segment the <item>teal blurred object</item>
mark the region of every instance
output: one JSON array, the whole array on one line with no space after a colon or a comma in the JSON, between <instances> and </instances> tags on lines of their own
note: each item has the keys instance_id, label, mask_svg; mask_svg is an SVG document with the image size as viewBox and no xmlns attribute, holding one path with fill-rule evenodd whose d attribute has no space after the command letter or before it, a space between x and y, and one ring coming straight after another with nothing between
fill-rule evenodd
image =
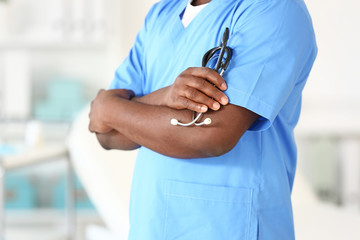
<instances>
[{"instance_id":1,"label":"teal blurred object","mask_svg":"<svg viewBox=\"0 0 360 240\"><path fill-rule=\"evenodd\" d=\"M35 195L35 188L31 185L29 180L25 174L11 173L7 173L5 176L5 188L6 200L5 209L30 209L35 208L36 204Z\"/></svg>"},{"instance_id":2,"label":"teal blurred object","mask_svg":"<svg viewBox=\"0 0 360 240\"><path fill-rule=\"evenodd\" d=\"M11 155L15 154L19 152L19 150L14 146L6 144L1 144L0 142L0 156Z\"/></svg>"},{"instance_id":3,"label":"teal blurred object","mask_svg":"<svg viewBox=\"0 0 360 240\"><path fill-rule=\"evenodd\" d=\"M42 120L66 120L64 121L72 120L80 110L84 107L87 102L85 99L83 90L84 88L83 84L79 81L65 78L55 78L49 82L48 86L46 91L47 97L46 99L37 101L34 108L34 118Z\"/></svg>"},{"instance_id":4,"label":"teal blurred object","mask_svg":"<svg viewBox=\"0 0 360 240\"><path fill-rule=\"evenodd\" d=\"M87 194L80 181L76 176L75 179L74 183L75 195L75 201L76 201L75 205L76 209L95 209L94 205L91 202ZM59 209L63 209L65 208L66 188L66 180L65 176L64 176L60 178L55 187L53 187L52 200L51 208L52 207Z\"/></svg>"}]
</instances>

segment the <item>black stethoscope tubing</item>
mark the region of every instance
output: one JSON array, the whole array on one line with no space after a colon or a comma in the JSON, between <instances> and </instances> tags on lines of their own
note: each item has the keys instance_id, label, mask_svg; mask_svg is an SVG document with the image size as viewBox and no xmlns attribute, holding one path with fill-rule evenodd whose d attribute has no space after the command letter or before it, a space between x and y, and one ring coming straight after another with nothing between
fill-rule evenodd
<instances>
[{"instance_id":1,"label":"black stethoscope tubing","mask_svg":"<svg viewBox=\"0 0 360 240\"><path fill-rule=\"evenodd\" d=\"M216 47L213 48L206 52L202 60L202 67L206 67L207 63L216 55L219 50L221 52L220 53L215 66L214 70L220 74L222 76L224 71L226 70L228 66L232 56L232 52L230 48L228 47L227 46L227 42L229 35L229 30L230 29L226 28L224 33L223 36L220 46ZM183 123L179 122L176 118L171 119L171 125L177 126L176 125L187 127L193 125L198 126L207 125L211 124L211 120L210 118L206 118L203 122L197 123L197 122L203 114L201 113L200 112L197 116L195 111L194 113L192 122L187 123ZM226 57L224 62L223 58L226 51Z\"/></svg>"},{"instance_id":2,"label":"black stethoscope tubing","mask_svg":"<svg viewBox=\"0 0 360 240\"><path fill-rule=\"evenodd\" d=\"M205 67L212 57L219 51L220 51L219 58L218 56L217 62L214 69L218 73L220 68L222 74L227 68L230 62L232 56L232 52L230 48L228 47L227 46L227 42L229 35L229 30L230 29L226 28L224 33L223 36L220 46L212 48L204 54L202 61L202 66ZM222 61L224 56L225 51L226 53L226 57L224 62Z\"/></svg>"}]
</instances>

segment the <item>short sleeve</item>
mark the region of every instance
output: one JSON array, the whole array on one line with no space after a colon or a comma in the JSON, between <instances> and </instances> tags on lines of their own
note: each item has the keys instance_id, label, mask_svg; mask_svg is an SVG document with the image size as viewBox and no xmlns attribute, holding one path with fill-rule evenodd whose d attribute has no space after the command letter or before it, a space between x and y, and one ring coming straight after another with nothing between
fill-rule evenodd
<instances>
[{"instance_id":1,"label":"short sleeve","mask_svg":"<svg viewBox=\"0 0 360 240\"><path fill-rule=\"evenodd\" d=\"M266 130L271 125L288 98L290 94L295 94L294 88L299 82L306 81L307 75L304 71L309 71L316 57L317 49L314 34L310 17L307 12L305 5L301 5L300 1L273 1L260 1L246 9L246 14L242 14L233 27L229 40L229 45L233 51L233 56L224 77L228 84L228 89L226 93L230 99L230 103L244 107L260 115L259 120L253 124L249 130Z\"/></svg>"},{"instance_id":2,"label":"short sleeve","mask_svg":"<svg viewBox=\"0 0 360 240\"><path fill-rule=\"evenodd\" d=\"M150 22L152 18L152 14L154 7L151 8L145 19L145 23L137 35L134 44L129 53L129 54L116 70L114 78L110 85L109 89L129 89L133 90L136 96L143 96L144 68L144 57L146 41L147 34Z\"/></svg>"}]
</instances>

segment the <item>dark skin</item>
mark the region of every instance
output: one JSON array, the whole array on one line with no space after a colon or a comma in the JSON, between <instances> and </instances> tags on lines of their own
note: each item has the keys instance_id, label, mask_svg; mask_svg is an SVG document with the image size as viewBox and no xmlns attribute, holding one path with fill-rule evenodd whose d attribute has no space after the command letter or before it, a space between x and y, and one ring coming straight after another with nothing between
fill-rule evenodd
<instances>
[{"instance_id":1,"label":"dark skin","mask_svg":"<svg viewBox=\"0 0 360 240\"><path fill-rule=\"evenodd\" d=\"M172 85L158 90L145 96L136 98L131 90L122 89L105 91L101 89L91 105L89 131L95 132L100 143L105 149L113 149L132 150L144 146L164 155L179 158L197 158L219 156L224 154L233 148L245 132L260 116L244 108L228 103L228 98L223 92L227 87L225 80L216 72L209 68L188 68L178 76ZM173 117L183 122L189 122L192 118L193 111L204 113L213 120L210 126L194 127L187 127L171 126L170 121ZM212 0L193 0L192 5L196 6L210 2Z\"/></svg>"},{"instance_id":2,"label":"dark skin","mask_svg":"<svg viewBox=\"0 0 360 240\"><path fill-rule=\"evenodd\" d=\"M150 94L140 98L132 98L132 93L128 91L117 91L126 99L131 99L134 101L146 104L161 106L167 106L174 109L187 109L198 112L207 112L209 108L215 111L220 109L219 101L225 106L228 102L226 95L207 81L203 81L207 74L204 70L202 73L194 73L194 70L188 69L178 76L178 77L172 86L160 89ZM113 131L109 132L106 138L104 134L97 134L98 137L104 148L110 149L114 148L121 149L127 149L131 150L140 146L127 139L120 139L120 133ZM221 90L226 90L226 84L223 79L216 77L211 80L218 85ZM121 147L117 144L120 142L124 144ZM197 72L199 72L198 69L193 68ZM212 95L212 98L207 97Z\"/></svg>"},{"instance_id":3,"label":"dark skin","mask_svg":"<svg viewBox=\"0 0 360 240\"><path fill-rule=\"evenodd\" d=\"M196 6L200 5L205 4L211 1L212 0L195 0L190 3L194 6Z\"/></svg>"},{"instance_id":4,"label":"dark skin","mask_svg":"<svg viewBox=\"0 0 360 240\"><path fill-rule=\"evenodd\" d=\"M96 132L100 144L107 149L121 149L128 150L144 146L164 155L179 158L196 158L220 156L231 150L250 126L258 119L258 115L244 108L229 103L225 94L221 90L226 90L226 84L223 78L216 72L210 69L200 67L198 68L189 68L179 75L173 84L140 98L132 98L133 94L130 90L101 90L92 103L89 128L91 132ZM192 117L192 111L205 112L205 116L212 118L212 124L201 127L189 127L171 126L170 121L173 117L183 122L189 122ZM209 84L209 80L216 85Z\"/></svg>"}]
</instances>

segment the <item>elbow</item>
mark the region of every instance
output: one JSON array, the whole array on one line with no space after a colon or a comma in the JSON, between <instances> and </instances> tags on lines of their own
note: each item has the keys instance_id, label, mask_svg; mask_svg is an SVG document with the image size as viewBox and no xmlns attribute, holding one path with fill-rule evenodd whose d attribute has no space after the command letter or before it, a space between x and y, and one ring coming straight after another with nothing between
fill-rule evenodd
<instances>
[{"instance_id":1,"label":"elbow","mask_svg":"<svg viewBox=\"0 0 360 240\"><path fill-rule=\"evenodd\" d=\"M218 157L223 155L229 152L234 148L238 141L238 139L236 140L231 139L227 138L218 138L217 140L207 141L202 147L203 150L202 151L206 157Z\"/></svg>"},{"instance_id":2,"label":"elbow","mask_svg":"<svg viewBox=\"0 0 360 240\"><path fill-rule=\"evenodd\" d=\"M218 146L214 147L207 152L207 155L210 157L218 157L223 155L229 152L233 149L235 145L233 146Z\"/></svg>"},{"instance_id":3,"label":"elbow","mask_svg":"<svg viewBox=\"0 0 360 240\"><path fill-rule=\"evenodd\" d=\"M96 134L97 138L98 141L101 147L106 150L111 150L111 149L107 143L107 141L104 141L106 140L102 138L100 134Z\"/></svg>"},{"instance_id":4,"label":"elbow","mask_svg":"<svg viewBox=\"0 0 360 240\"><path fill-rule=\"evenodd\" d=\"M109 138L104 134L102 134L96 133L96 135L98 142L102 148L106 150L110 150L112 149Z\"/></svg>"},{"instance_id":5,"label":"elbow","mask_svg":"<svg viewBox=\"0 0 360 240\"><path fill-rule=\"evenodd\" d=\"M105 150L111 150L111 148L103 143L100 142L100 146Z\"/></svg>"}]
</instances>

